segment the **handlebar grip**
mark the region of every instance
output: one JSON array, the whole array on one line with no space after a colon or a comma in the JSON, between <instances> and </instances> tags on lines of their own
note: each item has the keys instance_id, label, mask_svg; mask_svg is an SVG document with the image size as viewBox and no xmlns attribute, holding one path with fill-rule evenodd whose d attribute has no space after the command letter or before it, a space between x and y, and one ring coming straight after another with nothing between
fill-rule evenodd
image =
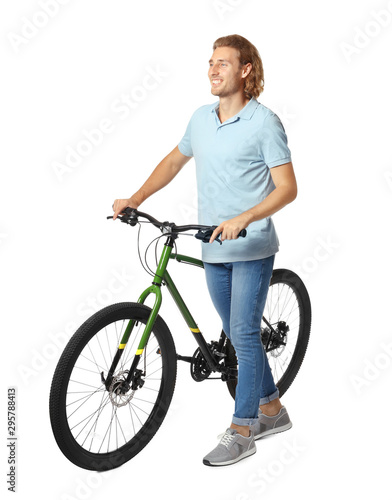
<instances>
[{"instance_id":1,"label":"handlebar grip","mask_svg":"<svg viewBox=\"0 0 392 500\"><path fill-rule=\"evenodd\" d=\"M246 237L247 233L246 229L244 229L240 231L238 235L238 237Z\"/></svg>"}]
</instances>

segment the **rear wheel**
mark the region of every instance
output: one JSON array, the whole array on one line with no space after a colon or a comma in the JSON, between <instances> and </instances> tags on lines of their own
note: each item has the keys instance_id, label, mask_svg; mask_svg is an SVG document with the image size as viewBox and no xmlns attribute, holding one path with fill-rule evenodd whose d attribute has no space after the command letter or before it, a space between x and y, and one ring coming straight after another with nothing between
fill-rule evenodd
<instances>
[{"instance_id":1,"label":"rear wheel","mask_svg":"<svg viewBox=\"0 0 392 500\"><path fill-rule=\"evenodd\" d=\"M275 269L272 275L261 326L261 338L264 346L275 383L279 390L280 397L286 392L294 380L300 368L305 355L309 340L311 325L311 306L309 296L304 284L297 274L292 271L284 269ZM226 342L226 355L225 362L228 366L237 367L237 360L234 348L227 337ZM234 399L237 382L237 379L228 379L227 384L230 393Z\"/></svg>"},{"instance_id":2,"label":"rear wheel","mask_svg":"<svg viewBox=\"0 0 392 500\"><path fill-rule=\"evenodd\" d=\"M171 401L176 381L176 355L173 339L164 321L158 315L147 344L138 362L139 377L134 389L120 390L130 368L151 309L144 305L131 303L120 303L108 307L96 313L79 328L67 345L55 370L50 393L50 417L54 436L61 450L68 459L78 466L86 469L100 471L116 468L132 458L144 448L152 438L163 421ZM106 387L102 379L102 373L105 380L125 329L130 319L136 322L116 369L110 387Z\"/></svg>"}]
</instances>

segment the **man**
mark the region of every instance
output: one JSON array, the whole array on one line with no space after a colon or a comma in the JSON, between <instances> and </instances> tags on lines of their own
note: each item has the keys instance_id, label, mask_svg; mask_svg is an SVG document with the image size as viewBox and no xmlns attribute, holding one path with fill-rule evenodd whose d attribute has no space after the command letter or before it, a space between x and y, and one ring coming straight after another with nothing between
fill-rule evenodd
<instances>
[{"instance_id":1,"label":"man","mask_svg":"<svg viewBox=\"0 0 392 500\"><path fill-rule=\"evenodd\" d=\"M191 158L195 157L198 189L199 224L218 225L211 237L210 244L202 245L202 255L208 288L214 305L222 320L223 329L235 348L238 361L238 381L236 390L235 409L231 424L216 447L202 460L205 465L217 466L232 464L256 452L255 440L267 435L289 429L292 425L286 409L281 403L261 340L260 326L275 257L279 244L271 216L296 198L297 188L285 131L278 117L270 110L255 100L263 90L263 67L258 51L249 41L238 35L229 35L215 41L208 71L212 95L219 97L219 102L198 108L192 116L182 140L158 165L144 184L131 198L116 200L113 205L114 219L127 207L137 208L145 199L168 184ZM238 238L239 231L248 227L246 238ZM223 245L213 243L220 232Z\"/></svg>"}]
</instances>

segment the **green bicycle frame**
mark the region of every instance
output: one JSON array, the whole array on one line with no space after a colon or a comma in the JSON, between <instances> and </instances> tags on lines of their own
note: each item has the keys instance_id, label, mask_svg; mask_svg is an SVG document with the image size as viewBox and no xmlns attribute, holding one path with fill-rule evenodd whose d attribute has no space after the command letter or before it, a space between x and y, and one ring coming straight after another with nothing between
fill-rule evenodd
<instances>
[{"instance_id":1,"label":"green bicycle frame","mask_svg":"<svg viewBox=\"0 0 392 500\"><path fill-rule=\"evenodd\" d=\"M155 301L138 346L135 355L133 362L127 377L127 382L130 383L133 379L136 368L146 346L162 302L162 297L161 288L163 282L166 285L169 291L181 313L186 323L190 329L208 363L213 370L217 370L220 367L213 357L207 344L196 323L167 270L167 266L170 258L203 268L204 266L201 260L186 256L172 253L174 242L173 236L168 236L164 246L154 278L152 285L143 291L137 302L143 304L149 295L155 294ZM110 385L114 372L135 325L135 320L130 320L125 330L105 382L107 388Z\"/></svg>"}]
</instances>

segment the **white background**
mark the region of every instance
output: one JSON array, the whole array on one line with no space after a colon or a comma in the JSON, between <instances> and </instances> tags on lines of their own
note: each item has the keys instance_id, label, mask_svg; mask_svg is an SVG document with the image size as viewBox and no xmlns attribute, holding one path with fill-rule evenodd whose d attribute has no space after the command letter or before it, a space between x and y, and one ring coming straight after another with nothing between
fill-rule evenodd
<instances>
[{"instance_id":1,"label":"white background","mask_svg":"<svg viewBox=\"0 0 392 500\"><path fill-rule=\"evenodd\" d=\"M23 0L1 4L1 128L0 257L2 358L2 407L1 491L6 492L6 390L9 385L18 387L18 497L50 499L127 497L244 500L259 498L285 498L294 493L306 499L389 497L391 381L392 367L390 214L392 206L391 101L392 4L384 0L277 1L235 0L185 2L177 0L139 2L90 0L64 2L47 22L39 13L46 1ZM197 384L189 377L189 364L179 363L177 383L171 409L156 437L139 455L119 469L100 475L77 468L61 454L52 436L48 412L49 389L61 344L94 310L114 302L135 300L151 280L140 267L136 251L136 231L107 219L114 199L128 197L138 189L155 166L180 141L192 111L202 104L213 102L206 76L214 39L234 32L247 37L260 50L265 70L265 91L258 100L279 114L286 128L299 188L297 200L274 217L281 245L275 266L292 268L304 279L312 300L313 323L310 343L303 367L283 400L294 424L292 430L258 442L256 455L233 466L222 468L204 467L202 459L217 443L216 436L229 426L234 403L220 380ZM194 163L193 159L169 186L145 202L142 208L159 218L185 223L196 222ZM217 337L220 325L207 294L204 278L199 270L174 264L171 272L208 341ZM95 130L103 119L111 120L113 130L72 169L59 176L52 164L64 161L68 150L84 139L83 130ZM179 354L190 355L197 346L168 295L160 312L171 328ZM149 89L125 119L110 108L122 94L136 94L150 68L165 74L154 90ZM183 237L178 250L197 256L201 253L198 241ZM18 43L31 21L44 24ZM114 294L108 290L116 275L123 275ZM156 233L145 228L144 244ZM388 355L381 346L391 345Z\"/></svg>"}]
</instances>

